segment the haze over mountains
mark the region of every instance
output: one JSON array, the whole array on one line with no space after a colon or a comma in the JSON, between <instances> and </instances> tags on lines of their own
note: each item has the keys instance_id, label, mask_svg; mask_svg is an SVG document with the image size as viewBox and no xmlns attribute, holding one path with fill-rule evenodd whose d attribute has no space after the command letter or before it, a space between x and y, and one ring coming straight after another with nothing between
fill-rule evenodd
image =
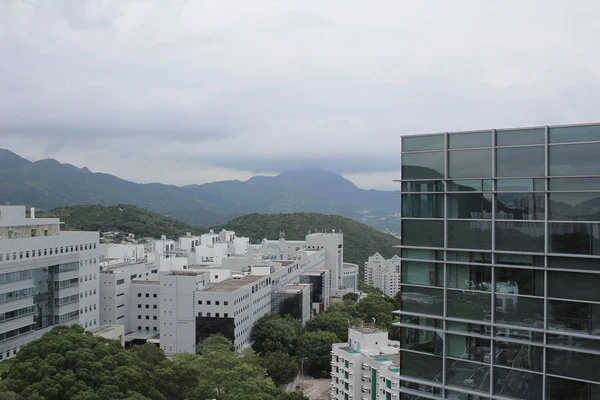
<instances>
[{"instance_id":1,"label":"haze over mountains","mask_svg":"<svg viewBox=\"0 0 600 400\"><path fill-rule=\"evenodd\" d=\"M256 176L246 181L233 180L181 187L157 183L140 184L124 180L112 175L97 173L52 159L31 162L6 149L0 149L0 180L3 186L0 192L0 203L23 204L48 210L65 205L90 204L110 205L117 204L133 204L183 221L192 225L209 226L223 223L239 215L253 213L281 213L314 212L345 216L384 231L397 234L399 229L400 198L392 192L361 189L348 180L335 173L318 170L288 171L274 177Z\"/></svg>"}]
</instances>

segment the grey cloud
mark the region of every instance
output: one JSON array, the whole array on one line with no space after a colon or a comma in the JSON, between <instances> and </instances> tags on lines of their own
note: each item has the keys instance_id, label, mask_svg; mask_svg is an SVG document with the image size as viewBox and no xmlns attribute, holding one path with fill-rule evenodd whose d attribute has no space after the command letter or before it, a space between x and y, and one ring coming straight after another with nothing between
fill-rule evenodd
<instances>
[{"instance_id":1,"label":"grey cloud","mask_svg":"<svg viewBox=\"0 0 600 400\"><path fill-rule=\"evenodd\" d=\"M509 0L502 5L466 0L461 8L446 3L381 1L376 4L350 0L343 7L325 2L281 1L275 6L268 2L74 1L50 2L33 0L28 2L0 2L0 60L0 139L10 137L16 152L27 148L28 140L40 143L27 154L60 156L62 161L93 159L97 151L111 152L116 171L127 171L126 157L139 164L150 158L158 170L193 168L203 171L213 168L228 169L232 177L249 172L277 172L284 169L318 167L348 174L398 171L401 134L594 121L597 117L595 101L600 95L600 58L595 50L600 28L589 19L600 11L600 4L585 1L567 7L560 1L545 2L544 8ZM140 172L135 179L152 180L154 176ZM489 28L490 18L496 22L495 30Z\"/></svg>"}]
</instances>

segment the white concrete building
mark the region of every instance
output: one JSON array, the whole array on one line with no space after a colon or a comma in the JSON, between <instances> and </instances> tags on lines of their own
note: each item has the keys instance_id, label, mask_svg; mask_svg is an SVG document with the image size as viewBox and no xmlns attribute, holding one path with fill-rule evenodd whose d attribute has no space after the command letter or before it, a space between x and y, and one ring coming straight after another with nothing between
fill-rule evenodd
<instances>
[{"instance_id":1,"label":"white concrete building","mask_svg":"<svg viewBox=\"0 0 600 400\"><path fill-rule=\"evenodd\" d=\"M364 280L367 285L380 289L386 296L395 296L400 289L401 279L401 259L396 255L387 260L377 253L375 255L371 256L365 264L364 273Z\"/></svg>"},{"instance_id":2,"label":"white concrete building","mask_svg":"<svg viewBox=\"0 0 600 400\"><path fill-rule=\"evenodd\" d=\"M340 288L341 289L354 291L358 290L358 280L359 268L357 264L347 263L343 263L342 274L342 284Z\"/></svg>"},{"instance_id":3,"label":"white concrete building","mask_svg":"<svg viewBox=\"0 0 600 400\"><path fill-rule=\"evenodd\" d=\"M101 257L101 261L108 260L121 260L127 262L140 262L144 261L145 257L145 250L144 245L134 244L106 244L100 246L102 250Z\"/></svg>"},{"instance_id":4,"label":"white concrete building","mask_svg":"<svg viewBox=\"0 0 600 400\"><path fill-rule=\"evenodd\" d=\"M332 345L331 396L332 400L370 400L375 399L400 400L399 387L399 343L389 341L387 332L376 328L362 327L349 328L349 339L347 343L338 343Z\"/></svg>"},{"instance_id":5,"label":"white concrete building","mask_svg":"<svg viewBox=\"0 0 600 400\"><path fill-rule=\"evenodd\" d=\"M59 218L35 218L35 212L32 208L31 218L26 218L25 206L0 206L0 359L12 358L24 344L40 337L56 325L67 324L79 324L88 330L100 326L98 305L99 289L99 232L61 232Z\"/></svg>"}]
</instances>

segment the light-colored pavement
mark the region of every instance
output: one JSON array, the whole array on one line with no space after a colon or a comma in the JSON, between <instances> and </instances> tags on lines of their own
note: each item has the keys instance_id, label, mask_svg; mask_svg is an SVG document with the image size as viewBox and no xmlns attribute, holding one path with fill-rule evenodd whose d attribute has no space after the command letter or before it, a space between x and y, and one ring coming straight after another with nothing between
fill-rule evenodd
<instances>
[{"instance_id":1,"label":"light-colored pavement","mask_svg":"<svg viewBox=\"0 0 600 400\"><path fill-rule=\"evenodd\" d=\"M331 380L329 379L315 379L304 376L303 387L303 392L305 396L312 400L326 400L330 399L330 394L331 388L330 384ZM287 385L286 386L286 391L295 391L297 386L298 387L302 386L301 381L302 381L300 376L298 376L295 381Z\"/></svg>"}]
</instances>

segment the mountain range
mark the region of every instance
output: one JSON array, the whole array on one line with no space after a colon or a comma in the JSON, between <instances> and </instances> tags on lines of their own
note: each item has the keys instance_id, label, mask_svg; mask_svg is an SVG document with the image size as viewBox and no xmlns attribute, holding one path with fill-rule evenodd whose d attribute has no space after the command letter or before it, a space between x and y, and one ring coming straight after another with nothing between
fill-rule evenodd
<instances>
[{"instance_id":1,"label":"mountain range","mask_svg":"<svg viewBox=\"0 0 600 400\"><path fill-rule=\"evenodd\" d=\"M394 192L361 189L345 178L332 172L317 170L304 170L284 172L276 176L256 176L246 181L232 180L197 185L177 186L157 183L141 184L124 180L112 175L92 172L87 168L81 168L49 159L32 162L6 149L0 149L0 181L2 185L0 192L0 203L22 204L48 210L58 207L82 204L108 205L131 204L198 226L212 226L224 223L239 215L254 213L270 214L308 212L339 215L350 218L386 232L398 234L399 226L400 198Z\"/></svg>"}]
</instances>

